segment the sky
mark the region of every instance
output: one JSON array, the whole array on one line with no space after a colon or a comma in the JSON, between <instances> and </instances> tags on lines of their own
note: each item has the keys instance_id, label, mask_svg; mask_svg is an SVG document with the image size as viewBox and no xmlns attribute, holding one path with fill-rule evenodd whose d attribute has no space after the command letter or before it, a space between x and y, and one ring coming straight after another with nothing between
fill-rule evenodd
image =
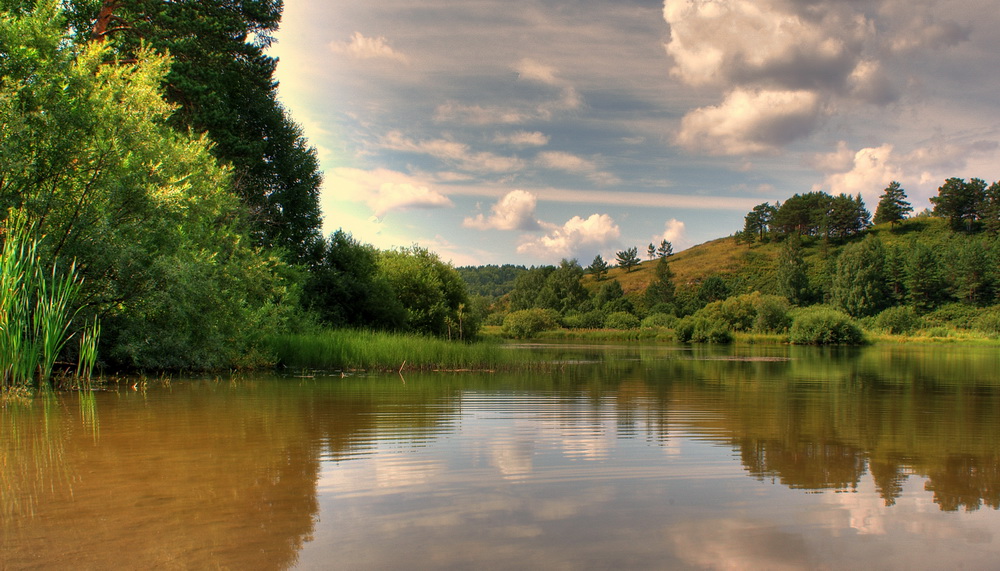
<instances>
[{"instance_id":1,"label":"sky","mask_svg":"<svg viewBox=\"0 0 1000 571\"><path fill-rule=\"evenodd\" d=\"M677 251L739 231L752 206L812 191L861 195L872 214L887 183L899 180L916 212L925 209L946 177L1000 179L1000 2L991 0L286 0L281 27L269 54L278 58L279 98L317 151L325 177L321 200L326 234L340 228L381 249L421 245L457 266L508 263L530 266L576 258L585 267L599 254L612 261L617 251L669 240Z\"/></svg>"}]
</instances>

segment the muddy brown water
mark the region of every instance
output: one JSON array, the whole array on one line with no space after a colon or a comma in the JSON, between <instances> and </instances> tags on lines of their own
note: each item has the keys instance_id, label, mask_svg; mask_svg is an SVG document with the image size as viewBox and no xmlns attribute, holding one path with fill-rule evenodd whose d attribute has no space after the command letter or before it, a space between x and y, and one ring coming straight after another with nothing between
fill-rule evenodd
<instances>
[{"instance_id":1,"label":"muddy brown water","mask_svg":"<svg viewBox=\"0 0 1000 571\"><path fill-rule=\"evenodd\" d=\"M690 348L686 346L523 346L558 364L546 372L385 375L277 375L123 383L88 395L65 392L0 408L0 569L527 569L887 569L994 568L1000 558L1000 352L995 348L927 346L827 350L785 347Z\"/></svg>"}]
</instances>

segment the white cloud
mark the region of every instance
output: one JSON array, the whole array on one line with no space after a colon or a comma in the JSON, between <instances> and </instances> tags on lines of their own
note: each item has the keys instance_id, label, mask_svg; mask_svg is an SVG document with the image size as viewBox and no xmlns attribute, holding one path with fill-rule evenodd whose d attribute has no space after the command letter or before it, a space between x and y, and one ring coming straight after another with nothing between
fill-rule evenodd
<instances>
[{"instance_id":1,"label":"white cloud","mask_svg":"<svg viewBox=\"0 0 1000 571\"><path fill-rule=\"evenodd\" d=\"M409 60L406 55L396 51L389 45L387 39L382 36L369 38L356 31L351 37L350 42L333 42L328 45L333 52L345 54L357 59L386 59L405 63Z\"/></svg>"},{"instance_id":2,"label":"white cloud","mask_svg":"<svg viewBox=\"0 0 1000 571\"><path fill-rule=\"evenodd\" d=\"M545 146L550 140L548 136L540 132L517 131L512 133L498 133L494 136L493 143L519 147L536 147Z\"/></svg>"},{"instance_id":3,"label":"white cloud","mask_svg":"<svg viewBox=\"0 0 1000 571\"><path fill-rule=\"evenodd\" d=\"M473 172L515 172L524 169L524 161L516 157L508 157L487 152L472 152L467 144L443 139L435 139L423 141L414 141L406 138L399 131L392 131L385 136L381 142L383 148L391 150L425 154L449 163L460 169Z\"/></svg>"},{"instance_id":4,"label":"white cloud","mask_svg":"<svg viewBox=\"0 0 1000 571\"><path fill-rule=\"evenodd\" d=\"M510 107L484 106L478 105L465 105L453 102L448 102L438 106L435 111L434 120L440 122L454 122L472 125L507 124L514 124L523 123L536 117L532 114L521 109L517 109Z\"/></svg>"},{"instance_id":5,"label":"white cloud","mask_svg":"<svg viewBox=\"0 0 1000 571\"><path fill-rule=\"evenodd\" d=\"M753 91L737 88L728 94L725 100L718 106L702 107L687 114L682 120L676 143L689 150L715 155L730 155L766 153L809 134L818 122L821 114L820 99L811 91Z\"/></svg>"},{"instance_id":6,"label":"white cloud","mask_svg":"<svg viewBox=\"0 0 1000 571\"><path fill-rule=\"evenodd\" d=\"M665 229L663 233L655 238L654 243L655 244L662 240L668 240L677 249L678 245L685 242L685 223L676 219L670 219L665 224Z\"/></svg>"},{"instance_id":7,"label":"white cloud","mask_svg":"<svg viewBox=\"0 0 1000 571\"><path fill-rule=\"evenodd\" d=\"M491 207L491 215L487 217L481 214L463 219L463 226L483 230L489 229L508 230L522 230L529 231L539 229L540 225L535 216L537 197L531 193L523 190L513 190Z\"/></svg>"},{"instance_id":8,"label":"white cloud","mask_svg":"<svg viewBox=\"0 0 1000 571\"><path fill-rule=\"evenodd\" d=\"M560 85L564 82L557 78L555 68L538 62L526 57L511 67L518 73L519 78L525 80L534 81L549 85Z\"/></svg>"},{"instance_id":9,"label":"white cloud","mask_svg":"<svg viewBox=\"0 0 1000 571\"><path fill-rule=\"evenodd\" d=\"M611 217L605 214L593 214L585 219L575 215L562 226L546 225L549 231L546 235L536 239L529 239L521 243L517 248L517 252L523 254L532 254L543 258L570 257L585 248L590 249L598 249L611 245L619 238L621 233L618 226Z\"/></svg>"},{"instance_id":10,"label":"white cloud","mask_svg":"<svg viewBox=\"0 0 1000 571\"><path fill-rule=\"evenodd\" d=\"M893 181L902 182L916 211L922 210L923 206L918 206L913 199L925 199L936 194L936 189L946 178L954 176L966 177L962 172L971 157L996 156L998 145L995 141L977 141L969 143L959 143L936 139L929 144L906 153L899 153L892 144L863 148L853 153L848 165L838 165L840 160L821 160L816 164L835 168L828 172L823 184L814 186L816 190L825 188L832 194L846 193L852 195L860 193L872 208L887 185ZM846 143L841 143L836 154L840 158L849 153Z\"/></svg>"},{"instance_id":11,"label":"white cloud","mask_svg":"<svg viewBox=\"0 0 1000 571\"><path fill-rule=\"evenodd\" d=\"M536 156L536 164L544 168L568 172L585 176L597 184L610 185L620 182L618 178L610 173L601 171L593 161L568 153L560 151L543 151Z\"/></svg>"},{"instance_id":12,"label":"white cloud","mask_svg":"<svg viewBox=\"0 0 1000 571\"><path fill-rule=\"evenodd\" d=\"M453 206L451 200L446 196L405 174L385 169L369 171L353 168L337 168L327 172L324 187L326 193L331 193L341 200L350 200L364 202L371 208L375 217L380 218L390 211L417 208L440 208Z\"/></svg>"}]
</instances>

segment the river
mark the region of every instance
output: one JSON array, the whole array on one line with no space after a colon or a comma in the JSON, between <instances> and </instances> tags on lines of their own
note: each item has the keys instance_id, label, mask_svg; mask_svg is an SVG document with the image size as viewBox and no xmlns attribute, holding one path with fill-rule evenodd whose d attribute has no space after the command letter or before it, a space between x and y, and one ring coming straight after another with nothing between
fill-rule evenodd
<instances>
[{"instance_id":1,"label":"river","mask_svg":"<svg viewBox=\"0 0 1000 571\"><path fill-rule=\"evenodd\" d=\"M9 401L0 410L0 568L149 569L526 569L889 569L994 568L1000 557L1000 349L938 345L827 349L777 346L710 347L565 345L521 345L510 350L536 352L550 364L542 370L517 373L326 374L302 371L278 375L124 381L91 393L56 393L27 402Z\"/></svg>"}]
</instances>

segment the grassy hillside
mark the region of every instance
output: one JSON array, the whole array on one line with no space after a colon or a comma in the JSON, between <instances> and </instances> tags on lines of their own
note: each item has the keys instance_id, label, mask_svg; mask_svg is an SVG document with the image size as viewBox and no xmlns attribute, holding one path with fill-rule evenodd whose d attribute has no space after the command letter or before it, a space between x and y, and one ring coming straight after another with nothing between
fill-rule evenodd
<instances>
[{"instance_id":1,"label":"grassy hillside","mask_svg":"<svg viewBox=\"0 0 1000 571\"><path fill-rule=\"evenodd\" d=\"M679 288L696 287L706 278L717 274L726 279L734 294L754 292L773 293L779 255L782 245L776 242L748 244L738 244L732 236L703 243L676 254L669 259L675 282ZM905 250L913 239L932 246L943 246L953 235L944 219L923 217L910 219L893 227L885 224L874 227L867 232L877 235L887 247ZM829 241L808 237L803 239L803 254L810 270L810 282L815 285L830 280L838 253L848 243L863 239L863 235L848 241ZM630 272L617 268L610 270L606 280L617 279L627 295L640 295L654 278L654 268L657 260L644 262ZM596 290L601 284L588 274L583 282L588 289Z\"/></svg>"}]
</instances>

